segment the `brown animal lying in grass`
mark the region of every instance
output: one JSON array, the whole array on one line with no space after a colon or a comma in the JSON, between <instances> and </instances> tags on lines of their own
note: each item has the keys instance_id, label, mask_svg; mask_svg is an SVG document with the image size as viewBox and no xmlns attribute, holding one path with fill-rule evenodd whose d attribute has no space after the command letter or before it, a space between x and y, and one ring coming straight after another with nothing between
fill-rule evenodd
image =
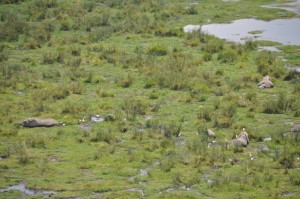
<instances>
[{"instance_id":1,"label":"brown animal lying in grass","mask_svg":"<svg viewBox=\"0 0 300 199\"><path fill-rule=\"evenodd\" d=\"M258 84L259 88L263 89L264 88L272 88L274 86L272 82L271 83L271 79L270 76L266 75L260 83Z\"/></svg>"},{"instance_id":2,"label":"brown animal lying in grass","mask_svg":"<svg viewBox=\"0 0 300 199\"><path fill-rule=\"evenodd\" d=\"M291 132L295 133L299 133L300 131L300 124L295 124L293 128L292 127Z\"/></svg>"},{"instance_id":3,"label":"brown animal lying in grass","mask_svg":"<svg viewBox=\"0 0 300 199\"><path fill-rule=\"evenodd\" d=\"M206 132L207 136L210 138L215 138L216 137L214 132L212 130L208 129Z\"/></svg>"},{"instance_id":4,"label":"brown animal lying in grass","mask_svg":"<svg viewBox=\"0 0 300 199\"><path fill-rule=\"evenodd\" d=\"M62 125L62 123L60 123L55 120L51 118L45 119L28 118L20 124L23 125L21 126L33 128L34 127L49 127Z\"/></svg>"},{"instance_id":5,"label":"brown animal lying in grass","mask_svg":"<svg viewBox=\"0 0 300 199\"><path fill-rule=\"evenodd\" d=\"M236 138L231 141L232 144L236 146L241 146L245 147L249 144L249 140L248 133L246 132L244 128L243 127L243 131L237 136L236 137Z\"/></svg>"}]
</instances>

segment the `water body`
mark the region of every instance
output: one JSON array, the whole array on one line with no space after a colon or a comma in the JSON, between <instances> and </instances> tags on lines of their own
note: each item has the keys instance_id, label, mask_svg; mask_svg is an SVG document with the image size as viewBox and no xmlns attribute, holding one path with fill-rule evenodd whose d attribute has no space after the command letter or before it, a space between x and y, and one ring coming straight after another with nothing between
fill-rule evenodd
<instances>
[{"instance_id":1,"label":"water body","mask_svg":"<svg viewBox=\"0 0 300 199\"><path fill-rule=\"evenodd\" d=\"M184 32L190 32L196 30L201 30L201 31L218 37L224 39L238 43L244 43L245 39L260 40L267 40L271 41L278 42L284 45L300 45L300 18L293 18L291 19L278 19L270 21L266 21L254 19L241 19L230 22L232 23L221 24L197 25L188 25L184 27ZM287 9L296 13L300 15L300 0L296 0L298 1L290 3L283 5L275 5L263 6L269 8L278 8Z\"/></svg>"},{"instance_id":2,"label":"water body","mask_svg":"<svg viewBox=\"0 0 300 199\"><path fill-rule=\"evenodd\" d=\"M40 190L32 190L25 187L25 184L21 183L20 184L11 186L6 188L7 189L0 189L0 193L5 192L9 192L15 190L19 191L25 194L26 195L31 196L44 195L43 199L44 198L47 198L51 196L52 195L54 195L58 193L54 191Z\"/></svg>"},{"instance_id":3,"label":"water body","mask_svg":"<svg viewBox=\"0 0 300 199\"><path fill-rule=\"evenodd\" d=\"M278 4L267 5L261 6L264 8L278 8L283 9L288 11L293 12L299 15L300 15L300 0L297 0L297 1L284 4L285 5L276 5Z\"/></svg>"}]
</instances>

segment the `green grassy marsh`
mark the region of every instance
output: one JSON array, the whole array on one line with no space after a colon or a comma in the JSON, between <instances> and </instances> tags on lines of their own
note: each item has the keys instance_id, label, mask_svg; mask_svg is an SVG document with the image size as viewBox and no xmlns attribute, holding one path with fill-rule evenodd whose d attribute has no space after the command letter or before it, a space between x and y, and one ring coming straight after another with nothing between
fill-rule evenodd
<instances>
[{"instance_id":1,"label":"green grassy marsh","mask_svg":"<svg viewBox=\"0 0 300 199\"><path fill-rule=\"evenodd\" d=\"M252 18L267 20L296 17L294 13L279 9L262 9L261 5L289 2L265 0L261 1L243 0L235 2L214 1L114 0L74 0L70 1L54 0L3 0L0 5L0 190L23 182L29 190L49 190L57 192L50 198L299 198L300 160L299 133L290 133L292 126L300 123L300 90L299 74L287 69L291 66L299 66L299 46L279 46L280 52L257 50L260 44L278 45L271 42L247 41L244 45L228 42L200 32L183 33L183 27L188 24L202 24L228 22L235 19ZM47 128L21 128L20 123L28 117L54 118L66 125ZM250 137L250 145L244 148L228 146L227 141L240 132L245 127ZM0 192L0 198L43 198L43 194L31 196L18 191ZM264 75L270 75L275 86L270 89L259 89L257 85ZM204 135L206 128L212 129L217 135L215 142ZM90 122L90 117L100 115L106 119L98 123Z\"/></svg>"}]
</instances>

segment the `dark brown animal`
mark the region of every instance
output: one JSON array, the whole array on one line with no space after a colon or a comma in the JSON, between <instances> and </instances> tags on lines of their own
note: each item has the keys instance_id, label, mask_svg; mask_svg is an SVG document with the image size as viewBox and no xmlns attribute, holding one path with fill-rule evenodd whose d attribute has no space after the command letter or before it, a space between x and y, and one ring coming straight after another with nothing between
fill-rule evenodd
<instances>
[{"instance_id":1,"label":"dark brown animal","mask_svg":"<svg viewBox=\"0 0 300 199\"><path fill-rule=\"evenodd\" d=\"M21 125L25 127L31 127L29 128L38 127L49 127L58 126L62 124L58 122L57 121L51 118L45 119L28 118L22 122Z\"/></svg>"}]
</instances>

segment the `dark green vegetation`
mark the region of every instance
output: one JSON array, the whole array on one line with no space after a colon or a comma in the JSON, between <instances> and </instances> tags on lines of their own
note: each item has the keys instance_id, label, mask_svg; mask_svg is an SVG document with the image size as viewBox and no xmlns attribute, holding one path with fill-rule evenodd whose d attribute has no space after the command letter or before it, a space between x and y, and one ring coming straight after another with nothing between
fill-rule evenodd
<instances>
[{"instance_id":1,"label":"dark green vegetation","mask_svg":"<svg viewBox=\"0 0 300 199\"><path fill-rule=\"evenodd\" d=\"M259 6L286 1L254 0L235 2L212 1L116 0L34 0L15 1L5 0L0 7L0 190L24 181L27 188L35 190L52 190L58 193L50 197L106 198L275 198L299 198L300 172L300 141L299 134L289 132L292 127L291 123L300 123L300 82L298 74L287 70L286 65L299 65L299 46L281 46L282 52L257 51L257 42L247 41L245 45L229 43L199 32L183 33L182 28L188 24L199 24L229 21L233 19L253 17L268 19L294 17L293 13L278 9L264 9ZM54 118L66 124L66 126L47 128L23 128L18 124L28 117ZM242 128L246 128L250 136L250 146L246 148L227 147L225 139L229 140L236 134L240 133ZM271 76L275 88L260 90L256 84L267 74ZM204 131L208 128L213 129L217 136L216 143L209 146ZM89 117L97 114L107 117L105 121L87 126ZM18 198L22 194L17 191L0 193L0 198ZM272 141L263 141L270 136ZM86 116L84 123L78 122ZM286 57L287 63L281 60Z\"/></svg>"}]
</instances>

